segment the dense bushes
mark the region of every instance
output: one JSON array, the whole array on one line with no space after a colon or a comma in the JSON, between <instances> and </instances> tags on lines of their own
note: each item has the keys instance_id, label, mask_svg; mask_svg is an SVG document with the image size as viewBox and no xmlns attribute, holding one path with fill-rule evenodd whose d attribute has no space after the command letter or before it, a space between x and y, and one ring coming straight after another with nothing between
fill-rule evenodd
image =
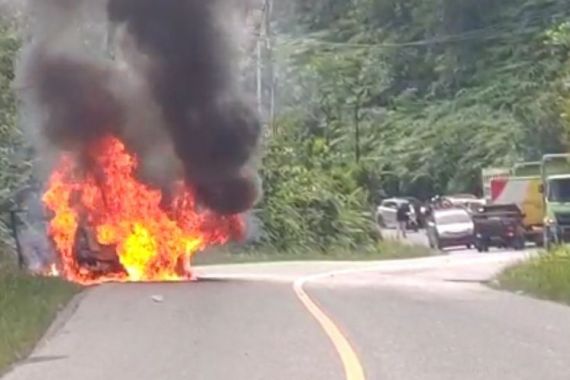
<instances>
[{"instance_id":1,"label":"dense bushes","mask_svg":"<svg viewBox=\"0 0 570 380\"><path fill-rule=\"evenodd\" d=\"M0 17L0 199L15 185L22 180L23 167L25 167L25 162L18 159L19 149L21 146L21 133L17 127L15 94L12 88L14 76L14 64L19 45L15 32L10 29L7 24L2 22Z\"/></svg>"},{"instance_id":2,"label":"dense bushes","mask_svg":"<svg viewBox=\"0 0 570 380\"><path fill-rule=\"evenodd\" d=\"M6 250L6 243L12 240L4 222L7 217L2 207L11 196L12 192L29 178L29 164L27 153L23 147L23 142L21 130L17 126L16 97L12 87L14 78L14 66L19 46L19 41L14 31L8 22L3 19L0 13L0 219L0 250Z\"/></svg>"},{"instance_id":3,"label":"dense bushes","mask_svg":"<svg viewBox=\"0 0 570 380\"><path fill-rule=\"evenodd\" d=\"M266 226L267 240L284 248L303 242L323 247L337 244L353 246L370 241L369 213L381 187L388 196L403 193L425 198L435 193L480 191L480 168L507 165L519 160L537 158L546 153L567 151L570 126L567 110L570 97L570 11L565 0L448 1L430 0L417 2L405 0L299 0L296 7L290 2L277 2L274 26L276 31L277 108L282 116L269 140L264 172L266 196L261 214Z\"/></svg>"},{"instance_id":4,"label":"dense bushes","mask_svg":"<svg viewBox=\"0 0 570 380\"><path fill-rule=\"evenodd\" d=\"M265 241L280 251L301 248L310 248L324 251L332 247L350 249L372 247L375 238L373 220L369 208L367 190L358 184L358 166L343 162L332 151L324 138L307 133L302 136L295 128L295 124L284 118L279 124L278 132L269 138L262 169L265 196L260 208L260 216L263 222Z\"/></svg>"}]
</instances>

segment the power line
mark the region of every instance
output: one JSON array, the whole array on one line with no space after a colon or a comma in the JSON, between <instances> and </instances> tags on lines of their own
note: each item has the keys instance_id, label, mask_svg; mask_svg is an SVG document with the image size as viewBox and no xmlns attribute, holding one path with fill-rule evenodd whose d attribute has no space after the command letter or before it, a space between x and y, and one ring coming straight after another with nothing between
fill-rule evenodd
<instances>
[{"instance_id":1,"label":"power line","mask_svg":"<svg viewBox=\"0 0 570 380\"><path fill-rule=\"evenodd\" d=\"M463 37L449 36L444 36L436 38L419 40L401 43L363 43L337 42L322 40L311 38L291 39L280 37L279 39L285 44L294 44L299 42L323 46L338 47L367 48L387 48L410 47L417 47L453 43L472 41L477 40L481 41L498 40L519 36L532 34L536 32L537 28L533 28L518 32L512 32L483 36L475 36L471 37L467 36Z\"/></svg>"},{"instance_id":2,"label":"power line","mask_svg":"<svg viewBox=\"0 0 570 380\"><path fill-rule=\"evenodd\" d=\"M371 43L341 42L329 41L310 37L304 38L289 38L281 36L280 39L283 44L307 43L321 46L363 48L387 48L410 47L417 47L451 43L474 41L479 40L479 41L500 40L520 36L533 34L541 30L540 25L528 26L517 31L501 32L497 32L497 27L501 25L498 23L487 27L458 34L453 34L407 42L397 43ZM537 22L545 18L537 15L533 18L527 19L526 22Z\"/></svg>"}]
</instances>

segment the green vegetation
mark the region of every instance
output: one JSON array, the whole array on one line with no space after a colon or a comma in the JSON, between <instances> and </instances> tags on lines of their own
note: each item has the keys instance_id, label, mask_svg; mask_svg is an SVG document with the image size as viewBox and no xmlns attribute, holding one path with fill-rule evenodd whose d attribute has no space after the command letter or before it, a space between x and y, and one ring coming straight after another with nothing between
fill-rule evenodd
<instances>
[{"instance_id":1,"label":"green vegetation","mask_svg":"<svg viewBox=\"0 0 570 380\"><path fill-rule=\"evenodd\" d=\"M20 44L15 31L6 23L0 18L0 200L6 196L18 185L27 180L29 173L29 165L23 152L22 135L21 131L17 126L17 119L15 93L12 88L14 77L14 65Z\"/></svg>"},{"instance_id":2,"label":"green vegetation","mask_svg":"<svg viewBox=\"0 0 570 380\"><path fill-rule=\"evenodd\" d=\"M404 193L422 198L443 192L480 192L480 168L539 158L542 153L566 151L570 127L568 112L570 60L570 11L565 0L431 0L421 1L399 0L299 0L292 2L275 1L273 29L277 117L271 128L263 174L266 194L260 214L266 229L265 243L280 250L306 246L326 251L337 246L353 249L374 246L370 214L381 187L387 195Z\"/></svg>"},{"instance_id":3,"label":"green vegetation","mask_svg":"<svg viewBox=\"0 0 570 380\"><path fill-rule=\"evenodd\" d=\"M57 279L30 276L18 271L13 264L0 256L0 373L15 361L25 358L50 325L58 312L80 288Z\"/></svg>"},{"instance_id":4,"label":"green vegetation","mask_svg":"<svg viewBox=\"0 0 570 380\"><path fill-rule=\"evenodd\" d=\"M17 126L17 117L15 93L12 88L14 77L14 64L20 44L12 25L0 15L0 212L4 212L2 205L8 200L12 192L28 180L30 175L29 153L24 149L21 130ZM12 249L10 235L4 223L0 222L0 249L4 251ZM0 214L2 220L6 219L6 215Z\"/></svg>"},{"instance_id":5,"label":"green vegetation","mask_svg":"<svg viewBox=\"0 0 570 380\"><path fill-rule=\"evenodd\" d=\"M540 298L547 299L570 304L570 248L563 248L549 253L545 253L540 256L527 261L508 269L498 277L498 283L501 288L507 289L513 291L519 291Z\"/></svg>"},{"instance_id":6,"label":"green vegetation","mask_svg":"<svg viewBox=\"0 0 570 380\"><path fill-rule=\"evenodd\" d=\"M27 355L52 322L57 313L79 289L74 286L57 279L33 277L19 271L6 255L12 248L10 234L4 223L0 220L0 373L15 361L22 359ZM23 147L21 131L17 128L16 105L15 96L12 86L14 78L14 64L19 46L19 41L10 23L0 15L0 203L4 203L13 191L29 179L29 162L26 151Z\"/></svg>"},{"instance_id":7,"label":"green vegetation","mask_svg":"<svg viewBox=\"0 0 570 380\"><path fill-rule=\"evenodd\" d=\"M193 261L193 265L202 266L224 264L233 264L267 262L308 261L372 261L406 259L424 257L437 254L436 252L424 246L414 245L406 245L394 240L387 240L379 243L374 249L370 249L366 251L342 250L336 250L329 252L325 252L314 250L303 249L295 251L289 251L285 252L276 250L271 250L266 247L259 249L223 249L217 248L197 255Z\"/></svg>"},{"instance_id":8,"label":"green vegetation","mask_svg":"<svg viewBox=\"0 0 570 380\"><path fill-rule=\"evenodd\" d=\"M375 244L376 231L366 190L360 185L359 168L349 164L341 164L342 158L328 146L325 141L297 128L294 122L281 122L284 133L276 133L269 141L262 169L265 196L260 208L260 215L265 227L265 242L278 251L292 251L299 249L315 250L325 252L332 248L351 250L370 247Z\"/></svg>"}]
</instances>

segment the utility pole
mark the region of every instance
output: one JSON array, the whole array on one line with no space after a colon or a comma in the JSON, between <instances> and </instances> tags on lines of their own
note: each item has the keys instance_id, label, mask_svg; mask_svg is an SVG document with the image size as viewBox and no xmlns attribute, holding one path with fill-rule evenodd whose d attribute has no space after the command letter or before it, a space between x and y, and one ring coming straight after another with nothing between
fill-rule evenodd
<instances>
[{"instance_id":1,"label":"utility pole","mask_svg":"<svg viewBox=\"0 0 570 380\"><path fill-rule=\"evenodd\" d=\"M115 59L116 49L115 42L116 44L116 27L113 23L109 22L107 23L104 39L104 47L105 55L106 53L110 59Z\"/></svg>"},{"instance_id":2,"label":"utility pole","mask_svg":"<svg viewBox=\"0 0 570 380\"><path fill-rule=\"evenodd\" d=\"M265 36L264 30L265 28L266 11L265 2L261 11L261 15L259 20L255 20L259 22L257 26L256 35L257 39L256 50L256 84L257 102L259 116L263 118L263 40Z\"/></svg>"},{"instance_id":3,"label":"utility pole","mask_svg":"<svg viewBox=\"0 0 570 380\"><path fill-rule=\"evenodd\" d=\"M256 86L258 113L261 117L263 114L263 110L262 87L263 83L262 78L263 74L262 53L262 43L261 30L259 30L257 36L256 59L256 82L257 80Z\"/></svg>"},{"instance_id":4,"label":"utility pole","mask_svg":"<svg viewBox=\"0 0 570 380\"><path fill-rule=\"evenodd\" d=\"M275 109L275 92L273 58L273 53L272 32L271 28L273 4L273 0L262 0L262 9L258 27L256 53L256 81L258 112L266 123L273 124ZM269 96L269 102L266 101L266 96Z\"/></svg>"},{"instance_id":5,"label":"utility pole","mask_svg":"<svg viewBox=\"0 0 570 380\"><path fill-rule=\"evenodd\" d=\"M264 28L266 49L269 87L269 109L268 122L274 127L275 111L275 73L273 51L272 19L273 19L273 0L264 0L265 16L264 20L265 22Z\"/></svg>"}]
</instances>

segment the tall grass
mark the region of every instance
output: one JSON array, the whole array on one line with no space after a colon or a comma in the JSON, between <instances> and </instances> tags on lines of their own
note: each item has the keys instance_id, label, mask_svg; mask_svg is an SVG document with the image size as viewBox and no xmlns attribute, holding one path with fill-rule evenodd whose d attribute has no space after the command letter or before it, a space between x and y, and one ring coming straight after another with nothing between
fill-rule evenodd
<instances>
[{"instance_id":1,"label":"tall grass","mask_svg":"<svg viewBox=\"0 0 570 380\"><path fill-rule=\"evenodd\" d=\"M352 250L336 248L324 251L316 248L306 247L299 247L286 251L281 251L273 247L264 245L256 247L245 248L217 248L201 253L195 257L193 264L198 266L223 264L240 263L303 261L368 261L402 259L423 257L437 254L438 253L424 246L405 244L395 240L387 240L380 242L374 247Z\"/></svg>"},{"instance_id":2,"label":"tall grass","mask_svg":"<svg viewBox=\"0 0 570 380\"><path fill-rule=\"evenodd\" d=\"M545 253L537 257L508 269L500 275L498 279L499 283L503 288L514 291L521 291L527 294L540 298L570 304L570 247L564 247L556 250L550 253Z\"/></svg>"},{"instance_id":3,"label":"tall grass","mask_svg":"<svg viewBox=\"0 0 570 380\"><path fill-rule=\"evenodd\" d=\"M80 288L58 279L33 277L19 271L11 261L0 253L0 375L11 363L25 358L50 325L60 309L64 306Z\"/></svg>"}]
</instances>

